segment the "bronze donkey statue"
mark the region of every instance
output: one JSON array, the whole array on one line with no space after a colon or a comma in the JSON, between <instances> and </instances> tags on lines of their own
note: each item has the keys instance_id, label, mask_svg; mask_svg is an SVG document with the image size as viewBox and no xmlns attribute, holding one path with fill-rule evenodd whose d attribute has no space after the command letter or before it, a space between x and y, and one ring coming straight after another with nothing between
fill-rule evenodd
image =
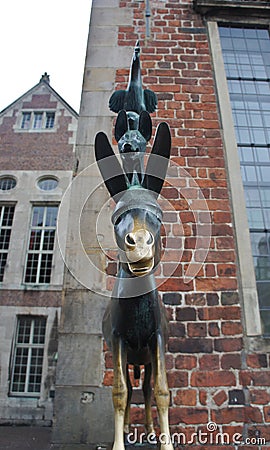
<instances>
[{"instance_id":1,"label":"bronze donkey statue","mask_svg":"<svg viewBox=\"0 0 270 450\"><path fill-rule=\"evenodd\" d=\"M161 450L172 450L168 419L169 397L165 364L165 347L167 324L164 306L159 300L154 273L160 261L161 245L160 235L162 212L157 200L163 185L170 156L171 138L168 125L164 122L159 124L150 156L144 174L144 156L146 145L152 134L152 124L149 112L155 111L157 100L155 93L142 87L140 64L140 47L137 41L131 64L129 83L127 89L113 93L109 102L110 109L119 113L116 123L115 136L118 143L123 170L105 134L101 132L96 135L95 144L95 154L98 165L108 191L116 203L112 218L116 240L118 247L119 267L111 299L103 318L103 333L108 346L112 352L114 372L114 379L112 395L115 413L115 437L113 450L124 450L124 435L129 433L129 413L132 391L128 368L129 364L134 366L134 378L140 378L140 365L144 365L144 373L143 390L145 402L145 422L147 434L153 436L154 430L151 412L151 377L153 373L155 395L162 437Z\"/></svg>"},{"instance_id":2,"label":"bronze donkey statue","mask_svg":"<svg viewBox=\"0 0 270 450\"><path fill-rule=\"evenodd\" d=\"M144 365L144 375L143 390L145 402L146 430L147 434L154 433L151 411L151 376L153 372L155 396L163 439L161 446L161 450L172 450L168 420L169 392L167 383L165 363L166 320L164 307L159 300L155 282L154 272L160 260L160 233L162 212L157 200L165 178L170 152L171 141L169 129L166 123L161 123L158 127L154 144L141 185L128 186L128 181L104 133L98 133L95 142L95 152L100 171L110 194L117 201L112 217L115 235L119 251L119 268L111 299L103 319L103 333L106 341L112 352L114 372L113 401L115 412L115 438L113 450L124 450L124 434L129 432L129 411L132 389L129 377L128 364L135 365L134 377L139 377L139 366Z\"/></svg>"}]
</instances>

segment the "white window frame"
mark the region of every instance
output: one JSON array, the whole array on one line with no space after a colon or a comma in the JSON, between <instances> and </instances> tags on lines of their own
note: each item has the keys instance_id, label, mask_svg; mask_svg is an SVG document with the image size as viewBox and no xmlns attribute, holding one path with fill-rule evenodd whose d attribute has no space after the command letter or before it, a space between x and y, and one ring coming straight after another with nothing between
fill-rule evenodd
<instances>
[{"instance_id":1,"label":"white window frame","mask_svg":"<svg viewBox=\"0 0 270 450\"><path fill-rule=\"evenodd\" d=\"M46 111L45 114L45 129L53 129L55 125L55 115L56 115L54 111ZM54 126L47 126L48 124L51 125L51 121L53 125ZM52 118L53 119L53 123L52 120Z\"/></svg>"},{"instance_id":2,"label":"white window frame","mask_svg":"<svg viewBox=\"0 0 270 450\"><path fill-rule=\"evenodd\" d=\"M24 110L21 112L20 125L18 130L28 132L26 131L35 132L54 131L55 129L56 110ZM23 128L24 118L25 115L30 115L30 120L26 122L28 126ZM42 115L40 126L37 127L36 116L38 115ZM48 123L51 123L52 118L49 118L50 115L54 115L53 120L53 126L47 126Z\"/></svg>"},{"instance_id":3,"label":"white window frame","mask_svg":"<svg viewBox=\"0 0 270 450\"><path fill-rule=\"evenodd\" d=\"M216 21L210 21L208 24L208 30L216 83L217 94L220 110L227 171L235 231L236 246L237 250L239 274L238 278L243 309L246 333L248 337L257 337L262 335L262 330L254 267L246 208L237 144L234 129L234 124L223 59L219 35L218 25Z\"/></svg>"},{"instance_id":4,"label":"white window frame","mask_svg":"<svg viewBox=\"0 0 270 450\"><path fill-rule=\"evenodd\" d=\"M2 229L6 229L10 230L10 235L7 249L0 249L0 254L6 254L8 259L8 256L10 241L12 231L13 221L15 213L15 206L14 204L5 204L1 203L0 205L1 209L0 214L0 232ZM11 208L9 207L13 207L14 209L12 220L12 224L10 225L3 225L3 218L5 210L5 208ZM5 264L3 267L3 279L0 278L0 283L2 283L4 278L5 273L5 269L6 263Z\"/></svg>"},{"instance_id":5,"label":"white window frame","mask_svg":"<svg viewBox=\"0 0 270 450\"><path fill-rule=\"evenodd\" d=\"M55 224L55 227L43 225L40 227L32 225L34 209L36 207L43 207L46 211L43 215L46 219L48 207L55 207L59 209L59 205L54 203L38 204L32 204L31 216L29 230L29 235L27 243L27 248L25 264L25 268L23 278L23 283L26 285L40 285L38 286L50 285L52 282L53 272L52 274L53 268L53 263L55 251L56 241L56 231L57 227ZM52 255L52 263L50 275L50 282L39 282L41 267L42 255L47 254ZM38 264L36 274L36 281L25 281L26 277L27 270L28 254L38 254ZM29 250L29 245L31 238L31 232L37 229L41 231L41 242L39 250ZM46 230L55 230L54 243L52 250L43 250L43 246L44 236Z\"/></svg>"},{"instance_id":6,"label":"white window frame","mask_svg":"<svg viewBox=\"0 0 270 450\"><path fill-rule=\"evenodd\" d=\"M42 389L42 384L44 369L46 336L46 332L48 323L46 316L32 316L20 315L17 316L16 331L15 339L12 358L12 366L10 384L10 390L9 392L10 396L36 397L40 397ZM28 349L27 359L27 363L26 376L25 382L24 391L19 391L13 390L14 383L15 367L15 362L18 348ZM32 349L43 349L42 362L42 371L40 377L41 378L40 385L40 390L37 392L29 392L30 374L32 359ZM29 343L19 343L18 340L21 319L28 317L31 321L30 336ZM33 342L34 338L34 321L38 319L45 319L44 341L42 344Z\"/></svg>"},{"instance_id":7,"label":"white window frame","mask_svg":"<svg viewBox=\"0 0 270 450\"><path fill-rule=\"evenodd\" d=\"M43 127L44 117L44 113L40 111L34 111L33 116L33 129L38 130L42 129Z\"/></svg>"},{"instance_id":8,"label":"white window frame","mask_svg":"<svg viewBox=\"0 0 270 450\"><path fill-rule=\"evenodd\" d=\"M29 130L31 125L31 112L27 111L26 111L22 113L21 128L21 129L25 130ZM28 118L26 121L25 118L28 117ZM25 126L26 125L28 126Z\"/></svg>"}]
</instances>

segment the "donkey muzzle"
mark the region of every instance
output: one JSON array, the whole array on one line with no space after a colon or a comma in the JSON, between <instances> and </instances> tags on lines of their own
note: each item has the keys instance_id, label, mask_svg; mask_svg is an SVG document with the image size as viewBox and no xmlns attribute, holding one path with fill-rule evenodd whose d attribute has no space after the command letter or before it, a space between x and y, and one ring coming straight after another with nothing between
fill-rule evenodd
<instances>
[{"instance_id":1,"label":"donkey muzzle","mask_svg":"<svg viewBox=\"0 0 270 450\"><path fill-rule=\"evenodd\" d=\"M127 258L128 266L131 273L137 276L141 276L151 272L154 266L154 252L155 244L153 234L147 230L141 229L134 232L128 233L125 238L125 250Z\"/></svg>"}]
</instances>

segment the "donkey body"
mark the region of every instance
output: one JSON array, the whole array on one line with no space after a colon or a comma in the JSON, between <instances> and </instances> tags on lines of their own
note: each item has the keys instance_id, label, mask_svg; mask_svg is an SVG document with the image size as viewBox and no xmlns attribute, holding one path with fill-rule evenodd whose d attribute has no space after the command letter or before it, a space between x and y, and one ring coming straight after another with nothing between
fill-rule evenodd
<instances>
[{"instance_id":1,"label":"donkey body","mask_svg":"<svg viewBox=\"0 0 270 450\"><path fill-rule=\"evenodd\" d=\"M161 450L172 450L168 420L169 392L167 383L165 361L165 347L167 323L164 308L159 299L156 287L154 272L160 260L160 232L162 213L157 198L161 190L166 173L170 151L170 134L167 124L161 123L158 128L152 152L149 158L145 174L139 186L128 186L127 177L124 173L104 133L97 133L95 145L96 159L108 190L117 203L112 218L119 254L119 268L111 300L103 318L103 331L105 339L112 352L114 372L113 399L115 414L115 437L113 450L124 450L124 433L128 433L129 425L129 409L132 390L128 370L128 364L135 365L135 377L138 376L138 366L143 365L145 369L143 385L145 404L145 423L147 433L154 433L151 411L151 377L153 373L154 391L159 417L161 431L163 438L161 445Z\"/></svg>"}]
</instances>

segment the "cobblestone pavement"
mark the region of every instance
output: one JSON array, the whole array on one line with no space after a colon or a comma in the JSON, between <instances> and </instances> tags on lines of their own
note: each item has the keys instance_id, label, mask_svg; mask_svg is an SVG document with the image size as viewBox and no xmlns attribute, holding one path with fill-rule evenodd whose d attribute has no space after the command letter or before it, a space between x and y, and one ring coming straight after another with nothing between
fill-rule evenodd
<instances>
[{"instance_id":1,"label":"cobblestone pavement","mask_svg":"<svg viewBox=\"0 0 270 450\"><path fill-rule=\"evenodd\" d=\"M46 427L16 426L0 426L0 450L48 450L52 449L52 445L50 444L51 436L51 428Z\"/></svg>"}]
</instances>

